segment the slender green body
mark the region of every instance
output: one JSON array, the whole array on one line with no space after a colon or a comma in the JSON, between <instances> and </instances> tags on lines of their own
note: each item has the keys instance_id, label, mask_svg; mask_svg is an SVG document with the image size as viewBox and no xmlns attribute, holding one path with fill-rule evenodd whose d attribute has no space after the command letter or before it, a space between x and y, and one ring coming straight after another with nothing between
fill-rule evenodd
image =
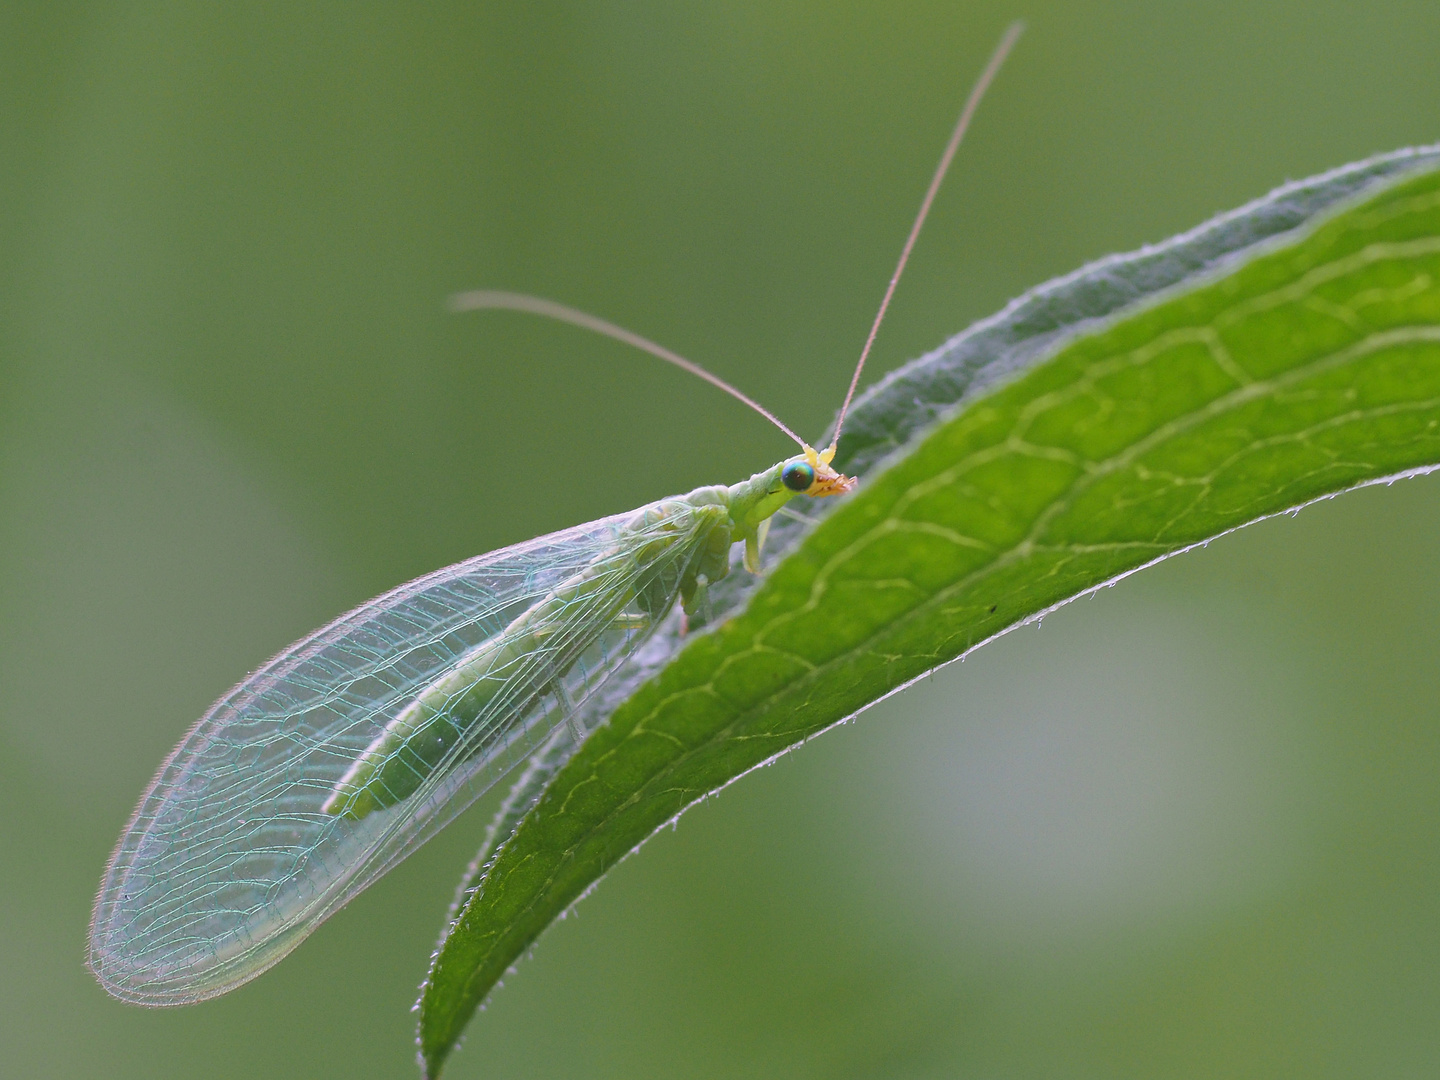
<instances>
[{"instance_id":1,"label":"slender green body","mask_svg":"<svg viewBox=\"0 0 1440 1080\"><path fill-rule=\"evenodd\" d=\"M107 867L91 926L90 965L103 986L119 999L158 1006L193 1002L227 992L278 962L321 922L427 840L522 761L530 761L504 819L585 737L586 704L610 676L629 663L678 598L687 615L707 612L707 587L729 574L731 545L743 541L745 569L756 573L772 517L795 495L844 495L856 482L831 468L844 421L884 314L926 215L978 101L1020 31L1012 25L961 112L866 340L825 450L818 452L760 404L693 362L620 326L543 298L485 289L452 297L455 310L509 309L560 320L631 345L703 379L761 414L804 451L731 487L707 487L651 504L632 515L582 524L443 567L359 605L281 651L215 702L174 750L139 803ZM456 1027L441 1048L425 1048L431 1068L453 1045Z\"/></svg>"},{"instance_id":2,"label":"slender green body","mask_svg":"<svg viewBox=\"0 0 1440 1080\"><path fill-rule=\"evenodd\" d=\"M623 620L632 602L648 625L662 618L678 595L688 616L703 606L705 588L729 574L729 549L734 542L746 543L746 567L755 572L771 517L797 493L831 483L828 477L814 475L813 451L779 463L733 486L708 486L646 506L625 526L614 545L536 602L495 635L472 649L456 666L421 691L386 726L337 783L321 808L327 813L357 819L397 803L413 794L467 736L501 693L509 698L503 711L512 720L526 716L549 693L566 703L563 680L582 653L605 631ZM576 605L590 605L579 631L556 633L562 611L573 628ZM540 651L550 652L551 661L545 665L522 664ZM791 488L797 467L807 487Z\"/></svg>"}]
</instances>

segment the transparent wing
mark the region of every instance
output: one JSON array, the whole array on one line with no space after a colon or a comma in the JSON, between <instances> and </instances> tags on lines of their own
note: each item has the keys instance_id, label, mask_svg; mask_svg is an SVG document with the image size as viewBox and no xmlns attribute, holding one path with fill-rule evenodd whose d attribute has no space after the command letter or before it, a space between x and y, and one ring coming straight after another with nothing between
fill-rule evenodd
<instances>
[{"instance_id":1,"label":"transparent wing","mask_svg":"<svg viewBox=\"0 0 1440 1080\"><path fill-rule=\"evenodd\" d=\"M668 609L714 509L668 499L635 513L608 518L480 556L420 578L355 609L280 653L214 704L164 763L119 841L102 884L92 923L90 965L101 982L115 997L146 1004L180 1004L221 994L275 964L323 920L445 825L517 763L529 757L632 654ZM407 704L525 612L579 574L591 585L547 620L540 645L508 663L501 690L412 795L356 821L320 809L342 775ZM650 611L642 613L631 596L648 588Z\"/></svg>"}]
</instances>

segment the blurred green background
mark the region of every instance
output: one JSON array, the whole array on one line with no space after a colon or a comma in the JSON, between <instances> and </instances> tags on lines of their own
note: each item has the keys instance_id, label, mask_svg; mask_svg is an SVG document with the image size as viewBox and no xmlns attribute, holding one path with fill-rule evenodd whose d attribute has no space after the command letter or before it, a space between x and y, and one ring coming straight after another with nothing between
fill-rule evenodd
<instances>
[{"instance_id":1,"label":"blurred green background","mask_svg":"<svg viewBox=\"0 0 1440 1080\"><path fill-rule=\"evenodd\" d=\"M412 1001L454 884L484 830L474 812L333 919L283 965L222 1000L151 1012L111 1002L82 968L89 904L110 847L161 756L220 692L275 650L354 603L440 565L708 482L732 482L787 452L783 438L701 383L610 343L515 315L447 315L446 294L475 286L529 290L595 311L714 366L811 437L828 421L959 101L1009 19L1031 23L962 152L878 345L877 372L934 345L1023 289L1105 253L1161 239L1292 179L1396 146L1440 140L1440 4L1415 2L826 3L0 5L0 879L0 1074L51 1077L412 1077ZM693 810L549 932L472 1027L451 1077L1409 1077L1440 1071L1440 477L1366 490L1230 536L1009 636Z\"/></svg>"}]
</instances>

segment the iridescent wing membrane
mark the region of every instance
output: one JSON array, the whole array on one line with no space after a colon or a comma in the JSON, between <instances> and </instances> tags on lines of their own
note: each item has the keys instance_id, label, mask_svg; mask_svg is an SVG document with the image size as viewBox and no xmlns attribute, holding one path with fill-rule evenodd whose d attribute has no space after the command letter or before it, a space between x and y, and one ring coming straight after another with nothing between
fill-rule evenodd
<instances>
[{"instance_id":1,"label":"iridescent wing membrane","mask_svg":"<svg viewBox=\"0 0 1440 1080\"><path fill-rule=\"evenodd\" d=\"M90 966L112 995L143 1004L179 1004L216 996L277 963L323 920L443 827L516 764L538 749L635 650L669 609L717 509L667 499L636 512L597 521L468 560L418 579L357 608L279 654L217 702L164 763L117 845L97 900L90 945ZM548 618L535 647L506 663L501 688L412 794L358 820L321 809L346 771L405 706L535 606L579 579L587 585Z\"/></svg>"}]
</instances>

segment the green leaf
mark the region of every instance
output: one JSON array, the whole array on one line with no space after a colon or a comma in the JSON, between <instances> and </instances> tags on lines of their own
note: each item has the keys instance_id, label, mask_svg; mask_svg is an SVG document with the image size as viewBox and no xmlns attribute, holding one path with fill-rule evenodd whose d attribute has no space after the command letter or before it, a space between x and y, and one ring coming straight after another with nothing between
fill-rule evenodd
<instances>
[{"instance_id":1,"label":"green leaf","mask_svg":"<svg viewBox=\"0 0 1440 1080\"><path fill-rule=\"evenodd\" d=\"M735 616L707 635L657 646L659 675L623 687L630 695L572 758L534 762L496 825L504 844L472 868L422 994L419 1043L427 1076L436 1076L477 1006L547 925L652 833L711 792L1016 624L1169 555L1261 518L1349 488L1437 466L1440 447L1440 150L1389 155L1292 186L1159 247L1104 261L1035 291L875 387L857 407L842 444L841 464L866 476L861 488L793 546ZM717 600L736 608L747 598L738 592Z\"/></svg>"}]
</instances>

